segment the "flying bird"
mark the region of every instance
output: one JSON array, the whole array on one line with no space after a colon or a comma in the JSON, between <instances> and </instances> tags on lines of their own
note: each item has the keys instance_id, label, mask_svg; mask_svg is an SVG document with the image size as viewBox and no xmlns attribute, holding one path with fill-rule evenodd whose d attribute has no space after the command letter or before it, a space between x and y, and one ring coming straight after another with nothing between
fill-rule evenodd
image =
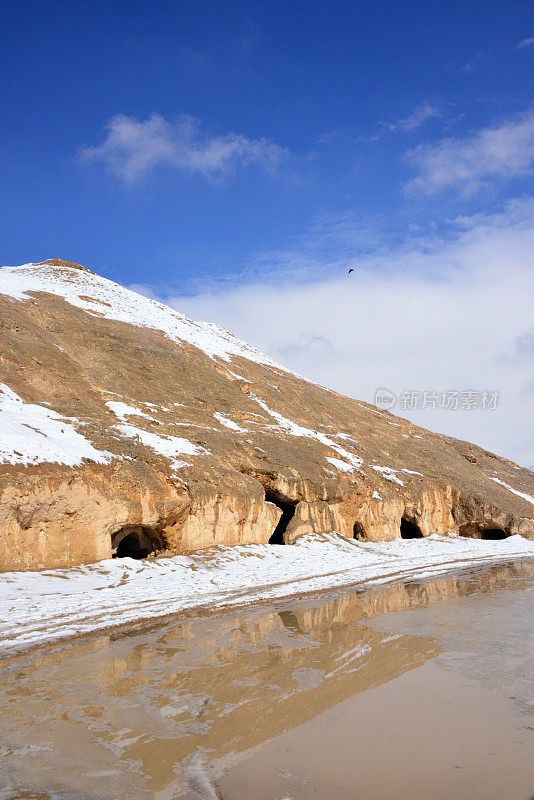
<instances>
[{"instance_id":1,"label":"flying bird","mask_svg":"<svg viewBox=\"0 0 534 800\"><path fill-rule=\"evenodd\" d=\"M353 271L354 273L354 269L352 268L351 268L348 270L348 274L352 273Z\"/></svg>"}]
</instances>

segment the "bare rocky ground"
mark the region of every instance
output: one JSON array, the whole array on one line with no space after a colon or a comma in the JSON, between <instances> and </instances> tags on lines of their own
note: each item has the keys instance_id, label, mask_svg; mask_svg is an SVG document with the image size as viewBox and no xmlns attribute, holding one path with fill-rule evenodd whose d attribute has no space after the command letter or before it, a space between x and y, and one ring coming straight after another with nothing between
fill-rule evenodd
<instances>
[{"instance_id":1,"label":"bare rocky ground","mask_svg":"<svg viewBox=\"0 0 534 800\"><path fill-rule=\"evenodd\" d=\"M38 264L0 270L0 570L29 570L89 563L114 555L182 554L217 544L292 543L304 533L336 531L346 537L374 541L448 533L488 539L520 534L534 540L534 473L477 446L428 431L363 402L348 398L298 377L212 324L191 322L174 311L112 283L73 263L54 259Z\"/></svg>"}]
</instances>

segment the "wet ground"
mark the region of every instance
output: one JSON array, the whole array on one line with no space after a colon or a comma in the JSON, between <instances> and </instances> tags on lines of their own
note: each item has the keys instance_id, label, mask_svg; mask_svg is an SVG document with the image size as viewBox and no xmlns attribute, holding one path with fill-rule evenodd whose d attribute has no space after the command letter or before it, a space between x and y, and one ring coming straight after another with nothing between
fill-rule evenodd
<instances>
[{"instance_id":1,"label":"wet ground","mask_svg":"<svg viewBox=\"0 0 534 800\"><path fill-rule=\"evenodd\" d=\"M40 649L0 661L0 800L164 800L205 798L231 800L462 800L530 800L534 795L534 562L526 561L424 582L401 583L375 592L332 594L310 599L181 621L160 623L140 629L81 638L75 643Z\"/></svg>"}]
</instances>

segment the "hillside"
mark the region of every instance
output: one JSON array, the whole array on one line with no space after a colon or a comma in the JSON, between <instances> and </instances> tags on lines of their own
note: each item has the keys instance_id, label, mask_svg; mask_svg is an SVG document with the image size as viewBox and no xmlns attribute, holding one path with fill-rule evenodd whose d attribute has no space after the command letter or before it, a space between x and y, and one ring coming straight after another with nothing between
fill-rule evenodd
<instances>
[{"instance_id":1,"label":"hillside","mask_svg":"<svg viewBox=\"0 0 534 800\"><path fill-rule=\"evenodd\" d=\"M57 260L0 269L0 570L25 570L77 565L115 556L186 553L216 544L291 543L304 534L336 531L345 537L373 541L451 533L490 539L519 534L534 540L534 473L474 445L426 431L402 419L304 380L212 323L195 323L172 309L130 291L74 263Z\"/></svg>"}]
</instances>

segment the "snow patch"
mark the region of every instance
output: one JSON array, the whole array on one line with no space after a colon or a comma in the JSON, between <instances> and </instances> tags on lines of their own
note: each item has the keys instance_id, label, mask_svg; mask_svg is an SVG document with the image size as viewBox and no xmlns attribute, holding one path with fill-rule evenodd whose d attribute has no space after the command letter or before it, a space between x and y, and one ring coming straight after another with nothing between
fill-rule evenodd
<instances>
[{"instance_id":1,"label":"snow patch","mask_svg":"<svg viewBox=\"0 0 534 800\"><path fill-rule=\"evenodd\" d=\"M511 487L507 484L499 479L494 477L490 477L491 480L501 485L507 489L512 493L520 497L530 503L534 505L534 497L532 496L517 490Z\"/></svg>"},{"instance_id":2,"label":"snow patch","mask_svg":"<svg viewBox=\"0 0 534 800\"><path fill-rule=\"evenodd\" d=\"M398 484L404 486L403 481L395 474L394 470L388 467L378 466L371 465L372 469L382 474L385 479Z\"/></svg>"},{"instance_id":3,"label":"snow patch","mask_svg":"<svg viewBox=\"0 0 534 800\"><path fill-rule=\"evenodd\" d=\"M352 472L354 468L353 465L346 463L346 462L336 458L327 456L325 459L337 469L343 472Z\"/></svg>"},{"instance_id":4,"label":"snow patch","mask_svg":"<svg viewBox=\"0 0 534 800\"><path fill-rule=\"evenodd\" d=\"M249 432L237 424L220 413L216 411L213 415L221 424L227 428L236 432L247 433Z\"/></svg>"},{"instance_id":5,"label":"snow patch","mask_svg":"<svg viewBox=\"0 0 534 800\"><path fill-rule=\"evenodd\" d=\"M314 439L338 453L344 460L348 462L344 471L349 471L349 469L360 469L363 462L361 458L350 452L326 435L318 431L301 426L269 408L265 402L258 397L251 394L250 397L256 401L266 412L278 422L279 427L287 433L294 436L310 438ZM331 459L327 457L327 460L331 461Z\"/></svg>"},{"instance_id":6,"label":"snow patch","mask_svg":"<svg viewBox=\"0 0 534 800\"><path fill-rule=\"evenodd\" d=\"M75 429L74 424L83 424L75 418L66 418L54 411L38 404L24 403L22 399L5 384L0 384L0 462L5 463L27 465L48 462L64 464L68 466L78 466L85 460L100 463L107 463L117 456L105 451L99 451L81 434Z\"/></svg>"},{"instance_id":7,"label":"snow patch","mask_svg":"<svg viewBox=\"0 0 534 800\"><path fill-rule=\"evenodd\" d=\"M123 402L115 401L106 401L105 404L121 421L125 421L127 416L139 416L150 420L154 420L154 418L140 410Z\"/></svg>"},{"instance_id":8,"label":"snow patch","mask_svg":"<svg viewBox=\"0 0 534 800\"><path fill-rule=\"evenodd\" d=\"M143 445L150 448L160 455L170 460L173 470L187 465L187 463L178 459L178 456L185 455L198 455L207 451L193 444L186 439L169 435L159 435L134 426L130 424L123 423L114 427L124 436L134 439L139 439Z\"/></svg>"}]
</instances>

